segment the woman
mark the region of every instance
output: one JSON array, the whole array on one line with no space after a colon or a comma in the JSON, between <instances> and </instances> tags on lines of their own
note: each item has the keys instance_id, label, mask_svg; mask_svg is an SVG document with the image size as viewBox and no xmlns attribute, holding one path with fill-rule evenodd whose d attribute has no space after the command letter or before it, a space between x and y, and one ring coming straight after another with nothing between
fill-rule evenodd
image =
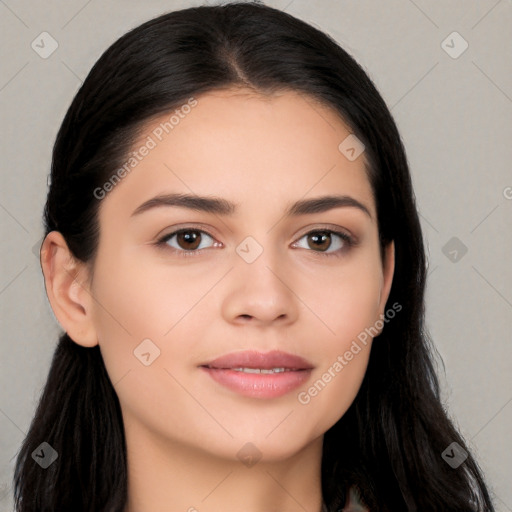
<instances>
[{"instance_id":1,"label":"woman","mask_svg":"<svg viewBox=\"0 0 512 512\"><path fill-rule=\"evenodd\" d=\"M445 511L494 510L479 467L442 407L424 318L425 254L405 152L390 112L362 68L326 35L285 13L254 2L175 11L144 23L116 41L96 63L69 108L54 146L51 180L45 212L46 236L40 256L49 300L63 331L36 414L18 457L15 476L16 511L246 511Z\"/></svg>"}]
</instances>

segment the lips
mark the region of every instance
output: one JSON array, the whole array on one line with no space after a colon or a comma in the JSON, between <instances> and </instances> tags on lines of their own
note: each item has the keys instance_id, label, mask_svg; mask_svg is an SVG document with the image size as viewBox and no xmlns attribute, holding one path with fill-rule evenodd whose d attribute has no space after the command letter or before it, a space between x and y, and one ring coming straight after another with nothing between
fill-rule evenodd
<instances>
[{"instance_id":1,"label":"lips","mask_svg":"<svg viewBox=\"0 0 512 512\"><path fill-rule=\"evenodd\" d=\"M199 366L202 371L217 383L235 393L243 396L261 399L272 399L280 397L289 393L293 390L307 382L310 376L314 366L302 357L280 351L273 351L265 353L254 351L244 351L225 355Z\"/></svg>"},{"instance_id":2,"label":"lips","mask_svg":"<svg viewBox=\"0 0 512 512\"><path fill-rule=\"evenodd\" d=\"M308 370L315 367L305 359L296 355L276 350L265 353L254 351L248 351L231 353L217 358L199 366L215 369L238 369L242 368L270 370L274 369L297 370Z\"/></svg>"}]
</instances>

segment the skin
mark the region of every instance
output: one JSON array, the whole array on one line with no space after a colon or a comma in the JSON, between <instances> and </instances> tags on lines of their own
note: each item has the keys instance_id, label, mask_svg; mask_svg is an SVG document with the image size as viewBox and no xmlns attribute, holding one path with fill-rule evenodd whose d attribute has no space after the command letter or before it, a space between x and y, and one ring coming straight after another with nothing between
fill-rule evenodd
<instances>
[{"instance_id":1,"label":"skin","mask_svg":"<svg viewBox=\"0 0 512 512\"><path fill-rule=\"evenodd\" d=\"M349 349L353 341L384 314L394 271L394 244L386 247L384 261L380 258L375 204L365 169L364 154L350 162L337 148L350 131L334 111L292 91L262 97L247 90L224 90L202 95L190 113L101 201L99 214L100 232L98 251L93 267L73 259L60 232L50 232L43 245L42 264L48 296L57 319L74 341L84 346L99 345L122 408L128 448L129 502L125 512L200 511L291 512L301 510L320 512L322 499L320 474L323 434L344 415L358 392L367 367L372 340L306 404L298 402L297 392L307 390ZM306 384L282 397L266 399L242 396L213 381L197 366L224 354L247 349L266 351L278 349L305 357L315 368ZM238 204L237 214L221 215L163 206L132 217L135 208L156 195L173 192L217 196ZM350 196L366 206L370 215L355 207L340 207L321 213L284 218L285 207L297 200L335 194ZM326 256L306 234L314 230L337 229L356 237L358 244L335 256ZM183 227L205 230L212 238L201 234L201 251L184 258L175 252L190 247L173 239L158 248L156 239ZM134 349L147 337L160 349L160 355L147 367L134 356ZM254 262L248 263L234 250L249 235L264 249ZM236 455L247 442L257 447L262 459L249 468ZM145 128L136 147L169 115L151 121ZM334 235L322 247L333 253L345 242Z\"/></svg>"}]
</instances>

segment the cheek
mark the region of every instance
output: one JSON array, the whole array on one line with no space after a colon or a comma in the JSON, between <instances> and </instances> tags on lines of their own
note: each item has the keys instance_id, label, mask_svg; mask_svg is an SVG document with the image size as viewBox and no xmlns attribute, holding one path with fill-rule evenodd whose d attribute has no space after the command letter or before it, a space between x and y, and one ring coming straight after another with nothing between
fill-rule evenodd
<instances>
[{"instance_id":1,"label":"cheek","mask_svg":"<svg viewBox=\"0 0 512 512\"><path fill-rule=\"evenodd\" d=\"M308 388L303 388L297 396L298 401L304 408L322 412L317 416L322 417L319 432L324 431L335 423L346 411L354 399L364 378L370 353L373 335L376 335L375 324L379 317L379 303L382 278L378 261L369 253L368 257L353 261L351 265L341 266L339 272L317 273L314 288L304 280L302 290L309 290L304 302L315 305L311 308L322 321L316 321L318 333L318 359L321 363L317 369L315 377Z\"/></svg>"},{"instance_id":2,"label":"cheek","mask_svg":"<svg viewBox=\"0 0 512 512\"><path fill-rule=\"evenodd\" d=\"M138 418L156 425L158 430L164 432L169 430L169 425L179 425L173 430L186 432L189 427L186 419L198 416L197 405L180 385L183 380L184 364L194 360L194 346L202 340L199 334L204 324L203 316L198 314L203 304L201 300L213 284L209 282L184 279L182 270L164 271L156 266L134 265L118 257L115 265L98 266L95 275L94 295L96 299L95 320L102 356L108 373L124 411L129 413L129 418Z\"/></svg>"},{"instance_id":3,"label":"cheek","mask_svg":"<svg viewBox=\"0 0 512 512\"><path fill-rule=\"evenodd\" d=\"M134 340L149 337L161 338L172 330L174 326L192 310L193 306L205 296L214 281L212 275L195 275L178 267L173 268L164 264L146 263L140 258L133 258L128 256L116 258L115 265L104 264L95 271L95 280L94 293L99 302L97 321L105 343L109 343L118 336L109 336L118 332L123 338L129 332Z\"/></svg>"},{"instance_id":4,"label":"cheek","mask_svg":"<svg viewBox=\"0 0 512 512\"><path fill-rule=\"evenodd\" d=\"M341 350L361 333L375 324L379 317L380 305L380 296L382 281L382 273L379 261L369 252L362 252L351 260L346 262L342 262L336 270L332 267L317 270L313 276L301 276L300 286L301 294L313 313L318 319L315 323L320 330L326 351Z\"/></svg>"},{"instance_id":5,"label":"cheek","mask_svg":"<svg viewBox=\"0 0 512 512\"><path fill-rule=\"evenodd\" d=\"M334 425L347 411L357 395L366 372L371 345L371 341L364 345L359 342L344 344L344 348L333 353L328 363L319 368L315 377L307 388L300 390L297 396L297 401L302 410L302 414L306 417L315 418L316 422L312 431L315 436L321 435Z\"/></svg>"},{"instance_id":6,"label":"cheek","mask_svg":"<svg viewBox=\"0 0 512 512\"><path fill-rule=\"evenodd\" d=\"M364 333L367 333L369 328L373 327L378 318L379 306L379 296L380 288L379 283L369 278L356 280L352 284L349 279L340 284L339 293L336 302L332 304L331 319L336 340L331 340L330 346L333 347L333 342L338 346L338 350L348 350L352 341L357 339L364 342L369 337Z\"/></svg>"},{"instance_id":7,"label":"cheek","mask_svg":"<svg viewBox=\"0 0 512 512\"><path fill-rule=\"evenodd\" d=\"M177 270L164 272L156 266L137 265L125 258L116 258L115 266L106 262L96 268L93 291L95 300L94 321L102 354L109 373L113 381L129 369L137 369L142 366L138 352L146 353L150 351L150 360L157 355L155 365L169 359L169 353L178 358L190 348L189 341L194 342L193 337L189 337L187 344L174 342L183 324L190 320L189 314L194 312L194 308L212 285L206 281L203 285L192 280L183 282ZM193 281L194 285L186 285Z\"/></svg>"}]
</instances>

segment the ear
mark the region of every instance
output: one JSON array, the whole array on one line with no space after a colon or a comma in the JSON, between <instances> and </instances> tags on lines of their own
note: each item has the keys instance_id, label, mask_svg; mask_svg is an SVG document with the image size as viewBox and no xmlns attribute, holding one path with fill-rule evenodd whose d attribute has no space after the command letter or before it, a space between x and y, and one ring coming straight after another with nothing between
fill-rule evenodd
<instances>
[{"instance_id":1,"label":"ear","mask_svg":"<svg viewBox=\"0 0 512 512\"><path fill-rule=\"evenodd\" d=\"M383 279L379 301L379 314L384 315L386 303L388 299L392 285L395 263L395 250L394 241L390 241L384 248L384 255L382 268L383 272Z\"/></svg>"},{"instance_id":2,"label":"ear","mask_svg":"<svg viewBox=\"0 0 512 512\"><path fill-rule=\"evenodd\" d=\"M74 342L85 347L92 347L98 344L96 333L92 319L92 304L94 300L89 289L89 271L86 265L75 258L70 251L65 240L60 232L52 231L46 237L41 248L41 265L44 276L46 292L53 311L59 323Z\"/></svg>"}]
</instances>

